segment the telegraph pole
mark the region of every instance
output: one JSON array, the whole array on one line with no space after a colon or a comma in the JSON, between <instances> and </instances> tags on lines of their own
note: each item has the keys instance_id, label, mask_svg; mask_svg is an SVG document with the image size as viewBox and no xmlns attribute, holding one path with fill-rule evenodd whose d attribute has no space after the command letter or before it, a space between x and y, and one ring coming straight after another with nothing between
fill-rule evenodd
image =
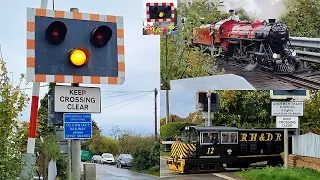
<instances>
[{"instance_id":1,"label":"telegraph pole","mask_svg":"<svg viewBox=\"0 0 320 180\"><path fill-rule=\"evenodd\" d=\"M157 139L157 98L158 92L156 88L155 88L154 92L155 98L155 135Z\"/></svg>"},{"instance_id":2,"label":"telegraph pole","mask_svg":"<svg viewBox=\"0 0 320 180\"><path fill-rule=\"evenodd\" d=\"M168 124L169 120L169 90L166 90L166 124Z\"/></svg>"}]
</instances>

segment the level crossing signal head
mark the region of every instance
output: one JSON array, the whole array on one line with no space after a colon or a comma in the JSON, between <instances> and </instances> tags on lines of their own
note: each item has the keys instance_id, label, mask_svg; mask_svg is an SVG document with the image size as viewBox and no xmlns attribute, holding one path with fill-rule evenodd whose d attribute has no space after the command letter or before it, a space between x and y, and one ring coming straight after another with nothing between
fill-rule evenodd
<instances>
[{"instance_id":1,"label":"level crossing signal head","mask_svg":"<svg viewBox=\"0 0 320 180\"><path fill-rule=\"evenodd\" d=\"M146 9L147 17L147 21L150 22L174 22L174 4L172 3L146 3L146 5L147 11Z\"/></svg>"},{"instance_id":2,"label":"level crossing signal head","mask_svg":"<svg viewBox=\"0 0 320 180\"><path fill-rule=\"evenodd\" d=\"M123 16L92 14L85 13L33 8L27 8L27 82L44 82L67 83L102 84L110 84L119 85L124 83L125 78L124 31Z\"/></svg>"}]
</instances>

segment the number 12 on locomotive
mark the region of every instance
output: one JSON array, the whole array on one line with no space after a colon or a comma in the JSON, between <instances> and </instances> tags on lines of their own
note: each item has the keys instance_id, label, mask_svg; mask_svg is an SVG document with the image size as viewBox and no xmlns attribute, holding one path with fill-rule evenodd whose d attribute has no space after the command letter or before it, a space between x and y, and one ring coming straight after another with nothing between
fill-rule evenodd
<instances>
[{"instance_id":1,"label":"number 12 on locomotive","mask_svg":"<svg viewBox=\"0 0 320 180\"><path fill-rule=\"evenodd\" d=\"M207 154L210 155L214 154L214 147L208 147Z\"/></svg>"}]
</instances>

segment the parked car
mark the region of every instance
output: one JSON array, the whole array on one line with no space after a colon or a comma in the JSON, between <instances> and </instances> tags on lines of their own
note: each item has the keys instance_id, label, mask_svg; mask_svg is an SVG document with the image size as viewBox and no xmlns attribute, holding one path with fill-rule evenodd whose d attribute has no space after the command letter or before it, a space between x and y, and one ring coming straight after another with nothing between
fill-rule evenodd
<instances>
[{"instance_id":1,"label":"parked car","mask_svg":"<svg viewBox=\"0 0 320 180\"><path fill-rule=\"evenodd\" d=\"M117 160L116 165L117 168L127 167L131 168L129 167L132 167L132 163L133 157L129 154L120 154Z\"/></svg>"},{"instance_id":2,"label":"parked car","mask_svg":"<svg viewBox=\"0 0 320 180\"><path fill-rule=\"evenodd\" d=\"M91 162L94 163L100 163L101 165L102 161L102 157L99 155L94 155L92 158Z\"/></svg>"},{"instance_id":3,"label":"parked car","mask_svg":"<svg viewBox=\"0 0 320 180\"><path fill-rule=\"evenodd\" d=\"M102 156L102 164L109 164L114 165L115 164L115 160L113 155L110 153L103 153Z\"/></svg>"}]
</instances>

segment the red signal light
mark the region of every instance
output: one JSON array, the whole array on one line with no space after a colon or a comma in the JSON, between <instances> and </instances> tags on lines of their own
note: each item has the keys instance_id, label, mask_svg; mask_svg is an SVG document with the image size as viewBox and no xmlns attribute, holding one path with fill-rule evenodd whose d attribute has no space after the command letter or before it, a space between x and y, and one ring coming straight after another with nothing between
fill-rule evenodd
<instances>
[{"instance_id":1,"label":"red signal light","mask_svg":"<svg viewBox=\"0 0 320 180\"><path fill-rule=\"evenodd\" d=\"M164 13L167 13L171 11L171 6L167 6L164 10Z\"/></svg>"},{"instance_id":2,"label":"red signal light","mask_svg":"<svg viewBox=\"0 0 320 180\"><path fill-rule=\"evenodd\" d=\"M162 141L160 141L160 144L162 144Z\"/></svg>"},{"instance_id":3,"label":"red signal light","mask_svg":"<svg viewBox=\"0 0 320 180\"><path fill-rule=\"evenodd\" d=\"M158 7L154 6L156 7L153 7L151 11L152 13L156 13L158 11Z\"/></svg>"},{"instance_id":4,"label":"red signal light","mask_svg":"<svg viewBox=\"0 0 320 180\"><path fill-rule=\"evenodd\" d=\"M52 44L55 45L57 45L63 42L66 36L67 32L67 28L65 24L59 21L54 21L56 22L51 23L46 30L45 38Z\"/></svg>"},{"instance_id":5,"label":"red signal light","mask_svg":"<svg viewBox=\"0 0 320 180\"><path fill-rule=\"evenodd\" d=\"M112 31L110 27L103 25L102 25L92 31L90 41L94 46L98 47L102 47L107 44L110 39L111 39L112 35Z\"/></svg>"}]
</instances>

